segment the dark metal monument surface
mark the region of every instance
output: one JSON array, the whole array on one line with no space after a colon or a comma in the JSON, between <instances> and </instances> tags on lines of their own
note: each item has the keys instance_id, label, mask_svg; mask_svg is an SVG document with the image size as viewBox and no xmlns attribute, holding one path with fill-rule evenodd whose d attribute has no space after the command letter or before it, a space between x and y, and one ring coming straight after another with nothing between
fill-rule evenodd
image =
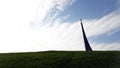
<instances>
[{"instance_id":1,"label":"dark metal monument surface","mask_svg":"<svg viewBox=\"0 0 120 68\"><path fill-rule=\"evenodd\" d=\"M81 22L81 26L83 35L85 47L86 51L92 51L92 48L91 48L87 38L85 33L84 28L82 22L82 20L80 20Z\"/></svg>"}]
</instances>

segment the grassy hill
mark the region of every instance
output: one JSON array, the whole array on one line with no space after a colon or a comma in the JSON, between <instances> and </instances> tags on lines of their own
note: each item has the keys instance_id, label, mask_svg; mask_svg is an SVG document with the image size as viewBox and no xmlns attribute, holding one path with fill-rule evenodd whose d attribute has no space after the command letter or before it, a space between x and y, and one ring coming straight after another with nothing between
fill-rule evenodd
<instances>
[{"instance_id":1,"label":"grassy hill","mask_svg":"<svg viewBox=\"0 0 120 68\"><path fill-rule=\"evenodd\" d=\"M40 52L26 53L1 53L0 56L0 68L120 68L120 52L118 51L96 51L92 52L76 51L48 51L44 52Z\"/></svg>"}]
</instances>

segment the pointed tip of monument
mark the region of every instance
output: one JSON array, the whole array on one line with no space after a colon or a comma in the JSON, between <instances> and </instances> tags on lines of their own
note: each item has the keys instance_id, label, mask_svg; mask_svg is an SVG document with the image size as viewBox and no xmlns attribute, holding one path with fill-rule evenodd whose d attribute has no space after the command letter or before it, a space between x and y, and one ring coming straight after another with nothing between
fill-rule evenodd
<instances>
[{"instance_id":1,"label":"pointed tip of monument","mask_svg":"<svg viewBox=\"0 0 120 68\"><path fill-rule=\"evenodd\" d=\"M82 24L82 19L80 19L80 24Z\"/></svg>"},{"instance_id":2,"label":"pointed tip of monument","mask_svg":"<svg viewBox=\"0 0 120 68\"><path fill-rule=\"evenodd\" d=\"M82 24L82 19L80 19L80 20Z\"/></svg>"},{"instance_id":3,"label":"pointed tip of monument","mask_svg":"<svg viewBox=\"0 0 120 68\"><path fill-rule=\"evenodd\" d=\"M82 26L82 19L80 19L80 23Z\"/></svg>"}]
</instances>

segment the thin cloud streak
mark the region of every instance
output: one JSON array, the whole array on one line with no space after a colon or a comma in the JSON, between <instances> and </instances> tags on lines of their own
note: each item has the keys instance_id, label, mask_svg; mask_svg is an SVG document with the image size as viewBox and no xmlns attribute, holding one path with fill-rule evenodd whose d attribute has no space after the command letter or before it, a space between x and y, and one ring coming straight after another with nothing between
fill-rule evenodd
<instances>
[{"instance_id":1,"label":"thin cloud streak","mask_svg":"<svg viewBox=\"0 0 120 68\"><path fill-rule=\"evenodd\" d=\"M87 23L85 23L85 27L87 31L85 32L87 32L89 37L102 34L107 33L109 33L111 31L112 33L111 29L112 30L116 28L120 27L120 22L119 17L120 19L120 14L118 10L116 11L115 11L101 18L101 19L89 21L90 20L86 21L88 20L84 21Z\"/></svg>"},{"instance_id":2,"label":"thin cloud streak","mask_svg":"<svg viewBox=\"0 0 120 68\"><path fill-rule=\"evenodd\" d=\"M79 21L71 23L69 22L62 22L62 19L60 18L56 18L60 11L64 11L65 8L75 2L75 0L67 0L60 2L56 0L49 0L51 1L45 0L37 0L34 4L38 3L32 9L32 10L35 9L36 11L30 13L34 16L36 12L37 12L36 17L31 18L31 15L30 18L29 19L25 20L24 19L21 21L20 22L21 19L17 18L20 19L18 21L9 20L11 21L5 21L5 23L0 23L1 24L0 31L1 31L0 38L1 43L0 44L0 52L25 52L36 51L55 50L77 50L75 51L81 50L85 50L83 40L82 33ZM105 16L100 19L92 20L83 20L84 28L85 26L85 31L88 37L95 37L102 34L113 32L112 30L117 28L120 27L120 19L119 21L120 15L119 10L117 10ZM94 49L92 50L120 50L120 43L116 42L108 44L104 43L97 43L94 41L89 43L92 45L90 46ZM55 11L51 17L51 11ZM34 20L33 21L31 24L31 21L30 19ZM39 5L39 7L35 8L35 7ZM56 5L59 5L59 7L57 6L56 8ZM6 27L6 24L10 24L8 25ZM30 11L28 10L27 10L25 11ZM47 19L44 18L48 17L47 18ZM2 21L0 22L4 22L4 21ZM53 23L53 25L50 24ZM30 0L32 1L34 0ZM20 17L22 18L22 16ZM28 23L25 23L26 22Z\"/></svg>"}]
</instances>

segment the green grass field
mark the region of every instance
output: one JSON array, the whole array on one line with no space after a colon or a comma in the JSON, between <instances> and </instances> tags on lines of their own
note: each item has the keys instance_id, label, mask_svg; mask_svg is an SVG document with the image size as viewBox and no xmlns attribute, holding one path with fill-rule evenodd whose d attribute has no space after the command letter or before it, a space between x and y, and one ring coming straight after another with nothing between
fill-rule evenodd
<instances>
[{"instance_id":1,"label":"green grass field","mask_svg":"<svg viewBox=\"0 0 120 68\"><path fill-rule=\"evenodd\" d=\"M0 68L120 68L120 52L118 51L95 51L91 52L77 51L48 51L44 52L40 52L26 53L1 53L0 56Z\"/></svg>"}]
</instances>

